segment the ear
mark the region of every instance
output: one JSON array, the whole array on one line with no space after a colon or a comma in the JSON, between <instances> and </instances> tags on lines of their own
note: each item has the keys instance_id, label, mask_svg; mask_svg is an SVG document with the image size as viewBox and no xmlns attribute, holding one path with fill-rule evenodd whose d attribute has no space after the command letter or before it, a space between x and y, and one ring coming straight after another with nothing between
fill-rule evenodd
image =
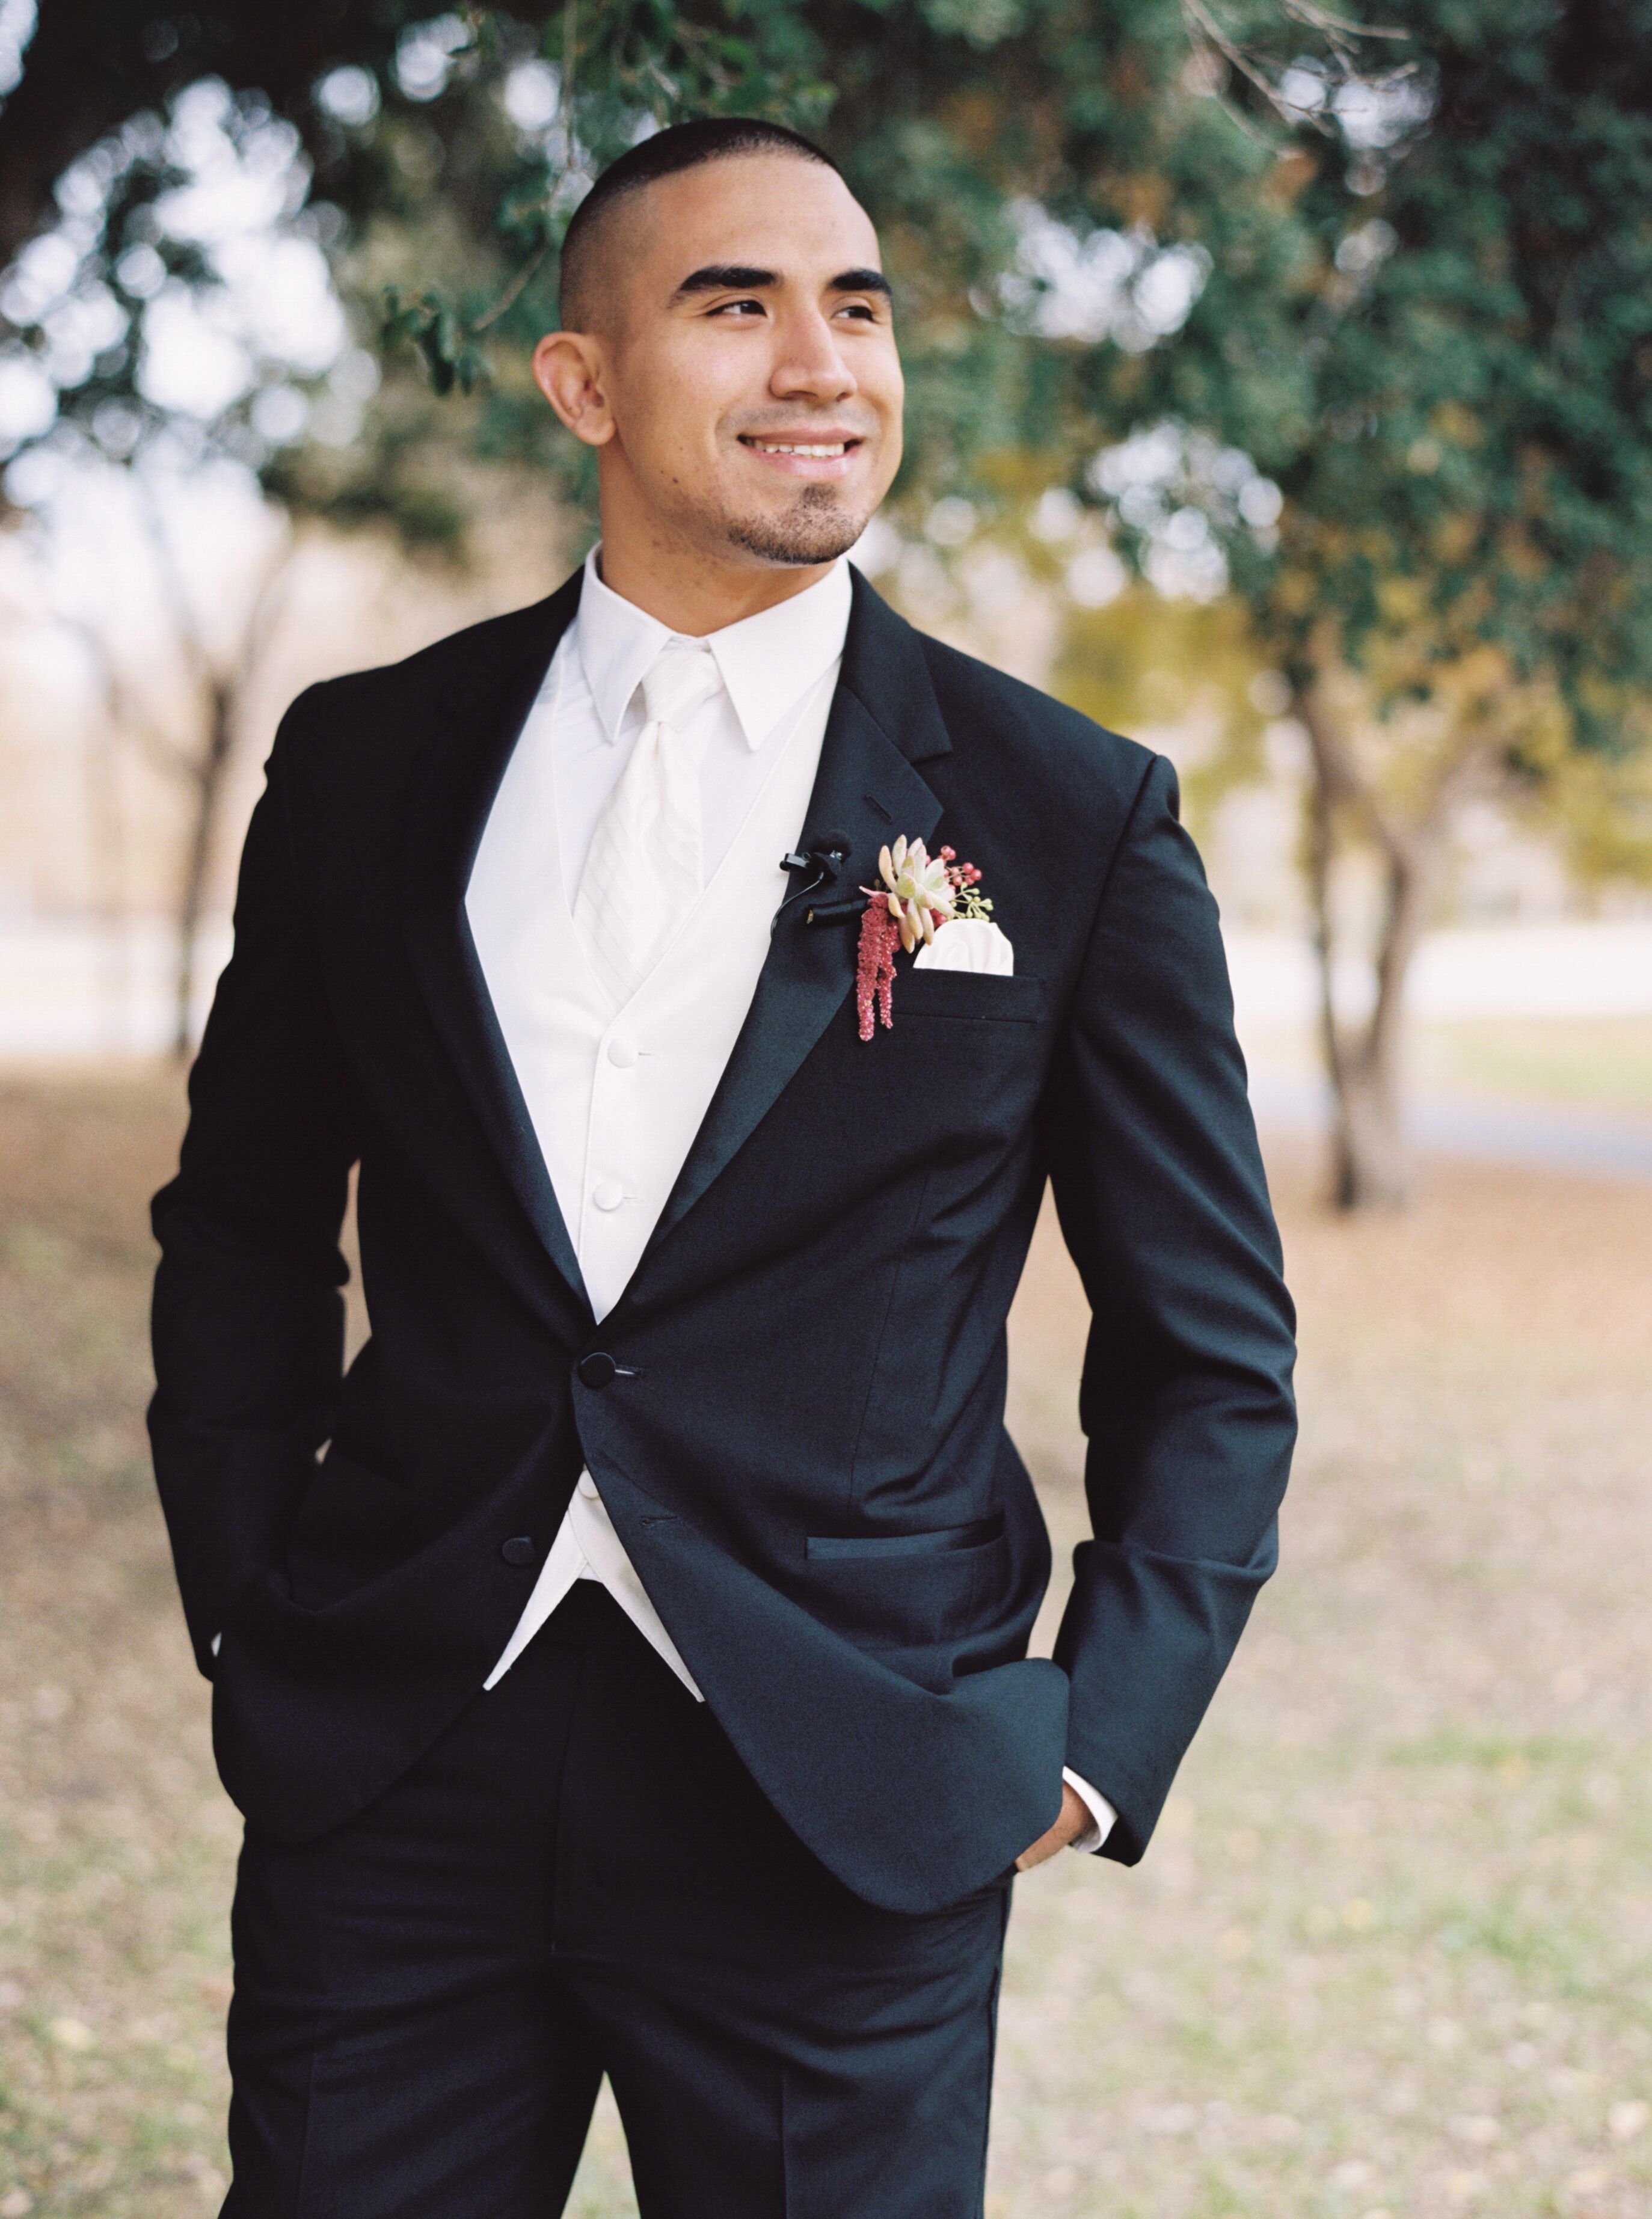
<instances>
[{"instance_id":1,"label":"ear","mask_svg":"<svg viewBox=\"0 0 1652 2219\"><path fill-rule=\"evenodd\" d=\"M534 378L562 422L582 442L599 448L614 437L616 424L606 390L606 376L600 342L590 334L559 331L541 339L535 351L532 365Z\"/></svg>"}]
</instances>

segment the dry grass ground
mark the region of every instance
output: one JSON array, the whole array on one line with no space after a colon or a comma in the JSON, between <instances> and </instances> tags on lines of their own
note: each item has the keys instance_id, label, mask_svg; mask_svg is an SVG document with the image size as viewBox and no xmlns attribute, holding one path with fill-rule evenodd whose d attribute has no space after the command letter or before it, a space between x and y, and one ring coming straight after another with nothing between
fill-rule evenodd
<instances>
[{"instance_id":1,"label":"dry grass ground","mask_svg":"<svg viewBox=\"0 0 1652 2219\"><path fill-rule=\"evenodd\" d=\"M1652 1619L1646 1575L1652 1402L1652 1190L1466 1168L1438 1171L1405 1221L1347 1227L1319 1215L1302 1166L1276 1166L1291 1271L1304 1314L1304 1445L1286 1521L1285 1556L1145 1863L1134 1873L1065 1857L1019 1886L1003 2011L991 2214L1004 2219L1442 2219L1453 2213L1643 2219L1652 2214ZM0 2219L181 2219L214 2210L222 2185L224 1922L236 1827L211 1778L204 1699L177 1625L140 1435L147 1246L140 1206L174 1145L177 1097L165 1084L84 1080L0 1085ZM1016 1424L1064 1545L1080 1527L1072 1399L1084 1309L1059 1246L1042 1235L1016 1317ZM618 2219L632 2210L612 2114L602 2115L575 2197L579 2219Z\"/></svg>"},{"instance_id":2,"label":"dry grass ground","mask_svg":"<svg viewBox=\"0 0 1652 2219\"><path fill-rule=\"evenodd\" d=\"M1419 1026L1414 1030L1410 1060L1414 1078L1422 1085L1504 1096L1529 1097L1618 1111L1652 1112L1652 1016L1595 1019L1508 1020L1484 1019Z\"/></svg>"}]
</instances>

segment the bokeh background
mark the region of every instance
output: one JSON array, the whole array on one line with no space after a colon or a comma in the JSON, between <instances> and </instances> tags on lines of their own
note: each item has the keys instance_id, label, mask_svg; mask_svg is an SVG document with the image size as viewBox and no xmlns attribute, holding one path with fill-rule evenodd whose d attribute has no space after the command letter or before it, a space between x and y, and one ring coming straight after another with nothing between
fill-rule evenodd
<instances>
[{"instance_id":1,"label":"bokeh background","mask_svg":"<svg viewBox=\"0 0 1652 2219\"><path fill-rule=\"evenodd\" d=\"M911 382L911 455L857 560L913 619L1171 754L1223 911L1239 1020L1303 1323L1303 1446L1285 1518L1284 1558L1139 1870L1062 1858L1019 1886L1000 2041L992 2219L1436 2219L1436 2214L1652 2216L1652 1810L1648 1557L1652 1320L1652 0L1403 0L1357 22L1297 0L605 0L431 15L429 0L287 0L283 7L0 0L0 2218L188 2219L222 2197L226 1920L238 1827L217 1787L145 1460L146 1202L177 1148L184 1063L226 949L235 855L276 716L296 691L547 591L590 544L590 484L526 381L527 348L554 320L557 240L593 169L643 132L689 113L773 113L827 144L881 226ZM1083 1525L1076 1393L1086 1306L1046 1222L1014 1317L1013 1420L1064 1550ZM605 2098L572 2208L581 2219L633 2214L618 2125Z\"/></svg>"}]
</instances>

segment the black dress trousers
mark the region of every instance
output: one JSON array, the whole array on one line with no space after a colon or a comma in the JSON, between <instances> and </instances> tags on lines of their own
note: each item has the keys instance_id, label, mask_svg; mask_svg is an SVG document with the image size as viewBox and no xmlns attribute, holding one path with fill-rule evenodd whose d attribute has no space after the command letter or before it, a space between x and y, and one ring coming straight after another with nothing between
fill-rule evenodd
<instances>
[{"instance_id":1,"label":"black dress trousers","mask_svg":"<svg viewBox=\"0 0 1652 2219\"><path fill-rule=\"evenodd\" d=\"M478 1696L430 1751L366 1811L325 1837L295 1848L247 1832L234 1906L235 1991L229 2025L233 2181L222 2219L551 2219L563 2209L604 2073L618 2100L643 2219L979 2219L995 2019L1009 1877L944 1912L919 1918L874 1909L854 1896L799 1843L761 1797L719 1729L598 1585L581 1581L494 1691Z\"/></svg>"}]
</instances>

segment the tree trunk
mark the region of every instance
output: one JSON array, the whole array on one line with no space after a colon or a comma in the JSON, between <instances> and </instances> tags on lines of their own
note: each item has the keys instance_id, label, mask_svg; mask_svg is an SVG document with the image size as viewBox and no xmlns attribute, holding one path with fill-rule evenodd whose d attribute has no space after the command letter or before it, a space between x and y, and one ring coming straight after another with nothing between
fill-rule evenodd
<instances>
[{"instance_id":1,"label":"tree trunk","mask_svg":"<svg viewBox=\"0 0 1652 2219\"><path fill-rule=\"evenodd\" d=\"M1316 686L1298 684L1295 710L1308 734L1314 775L1310 803L1309 876L1319 983L1320 1043L1332 1092L1332 1197L1338 1209L1401 1209L1410 1197L1411 1167L1403 1131L1401 1061L1405 987L1435 885L1450 813L1466 765L1460 763L1438 783L1418 825L1401 830L1364 781ZM1365 1021L1351 1027L1338 1016L1333 994L1336 948L1331 892L1339 814L1362 816L1382 851L1386 867L1383 911L1375 956L1376 989L1373 1007Z\"/></svg>"},{"instance_id":2,"label":"tree trunk","mask_svg":"<svg viewBox=\"0 0 1652 2219\"><path fill-rule=\"evenodd\" d=\"M1409 867L1392 870L1376 964L1376 998L1370 1015L1341 1046L1333 1073L1334 1102L1332 1194L1339 1209L1402 1208L1411 1197L1411 1165L1403 1131L1401 1054L1404 987L1423 914L1425 872Z\"/></svg>"},{"instance_id":3,"label":"tree trunk","mask_svg":"<svg viewBox=\"0 0 1652 2219\"><path fill-rule=\"evenodd\" d=\"M197 974L200 931L224 792L245 693L283 607L299 544L289 528L258 587L234 662L225 670L214 664L171 551L164 520L151 498L148 515L161 578L173 606L181 645L196 667L204 709L205 733L200 756L187 766L194 805L179 893L173 1052L178 1062L188 1061L193 1049L193 1015Z\"/></svg>"},{"instance_id":4,"label":"tree trunk","mask_svg":"<svg viewBox=\"0 0 1652 2219\"><path fill-rule=\"evenodd\" d=\"M89 851L92 866L93 896L91 908L102 939L98 959L100 1015L99 1047L106 1052L127 1047L131 1003L130 954L126 900L126 841L112 728L102 721L88 737L84 755Z\"/></svg>"},{"instance_id":5,"label":"tree trunk","mask_svg":"<svg viewBox=\"0 0 1652 2219\"><path fill-rule=\"evenodd\" d=\"M1332 1195L1336 1206L1344 1211L1403 1208L1411 1197L1411 1165L1402 1129L1394 1072L1357 1057L1351 1060L1337 1092L1332 1141Z\"/></svg>"},{"instance_id":6,"label":"tree trunk","mask_svg":"<svg viewBox=\"0 0 1652 2219\"><path fill-rule=\"evenodd\" d=\"M225 780L234 737L235 688L230 683L214 681L208 692L208 725L206 745L191 779L194 809L188 837L179 901L174 1017L173 1055L180 1063L188 1061L194 1047L193 1016L197 972L198 939Z\"/></svg>"}]
</instances>

